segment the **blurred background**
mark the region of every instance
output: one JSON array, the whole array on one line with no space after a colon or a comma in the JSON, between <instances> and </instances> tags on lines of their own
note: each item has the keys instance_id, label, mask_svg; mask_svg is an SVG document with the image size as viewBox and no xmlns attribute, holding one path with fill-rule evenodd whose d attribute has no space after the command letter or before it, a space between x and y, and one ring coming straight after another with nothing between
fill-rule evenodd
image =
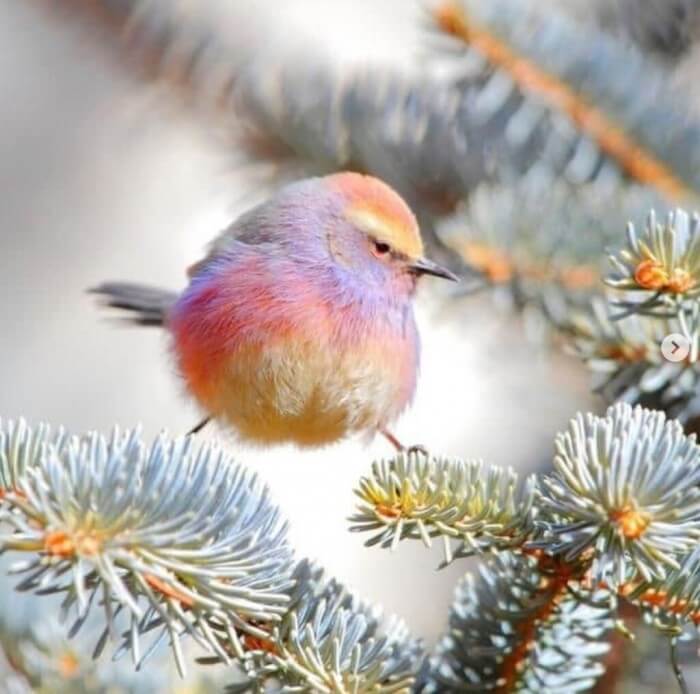
<instances>
[{"instance_id":1,"label":"blurred background","mask_svg":"<svg viewBox=\"0 0 700 694\"><path fill-rule=\"evenodd\" d=\"M198 422L198 412L186 398L168 360L166 337L157 330L126 327L98 308L86 289L106 279L136 280L177 288L185 286L185 268L200 257L207 243L259 192L252 188L228 148L193 117L169 104L163 88L143 87L106 48L100 32L38 3L1 3L0 33L6 56L0 67L4 108L0 109L0 193L2 216L0 363L5 364L0 399L1 416L62 423L72 432L142 424L148 438L163 429L182 434ZM400 439L420 443L441 454L480 458L521 468L534 468L550 457L552 436L586 401L587 375L564 357L553 361L493 312L491 301L480 301L451 314L432 295L421 296L420 317L424 357L416 404L397 426ZM358 440L312 452L289 449L251 450L229 440L237 459L259 472L289 520L292 539L300 554L310 556L369 599L404 617L414 632L434 641L442 629L460 566L437 572L439 551L430 558L421 547L403 546L394 554L363 547L363 538L348 533L346 518L354 508L352 487L375 458L392 455L387 442L378 439L368 448ZM219 2L230 14L231 37L243 36L252 49L266 51L280 42L316 43L337 60L362 62L377 59L411 68L420 49L417 5L407 2L297 2ZM227 437L220 431L205 436ZM415 597L430 594L430 602Z\"/></svg>"},{"instance_id":2,"label":"blurred background","mask_svg":"<svg viewBox=\"0 0 700 694\"><path fill-rule=\"evenodd\" d=\"M454 230L481 221L480 233L500 234L508 223L497 212L555 224L550 208L575 205L555 194L560 178L572 185L600 178L607 191L633 178L626 163L609 156L604 146L588 151L565 116L511 96L520 85L469 56L456 68L449 49L440 61L426 58L434 51L426 4L404 0L287 0L218 0L207 3L147 3L147 13L123 9L138 2L65 2L0 0L0 216L1 416L63 424L72 432L142 424L148 439L163 429L183 434L199 420L167 359L168 341L158 330L124 326L98 307L85 290L104 280L123 279L183 288L186 267L201 256L206 245L230 220L284 180L306 170L299 164L264 165L231 135L240 126L234 109L208 106L227 77L220 60L205 56L201 65L188 63L199 36L213 34L220 50L243 77L242 105L251 93L249 119L271 129L285 120L277 106L295 95L294 81L284 76L291 65L308 78L319 65L340 75L336 84L349 84L354 75L395 75L399 83L417 86L417 97L400 102L407 110L419 108L426 78L460 93L454 109L469 122L468 145L460 160L484 168L457 176L461 199L483 179L495 186L451 207L443 224L432 210L422 216L433 254L469 264L476 280L494 280L494 264L475 261L474 246L455 254ZM458 298L437 287L424 287L418 302L424 357L416 402L395 430L401 441L424 444L437 454L479 458L528 473L551 461L552 438L579 409L599 408L604 400L590 393L590 375L578 358L550 348L536 316L554 310L515 311L531 303L530 284L516 291L498 289ZM202 435L222 441L267 483L290 523L292 541L300 555L310 556L365 597L404 617L412 632L432 644L445 629L448 606L464 563L437 572L440 554L407 543L393 553L363 547L363 537L349 533L347 519L354 507L352 487L375 458L392 455L383 439L366 446L356 440L309 453L291 449L257 450L243 447L226 433L213 428ZM648 122L630 121L641 142L660 149L659 138L680 149L695 106L688 92L695 36L690 16L668 31L663 6L652 20L630 11L631 1L614 5L550 0L548 4L596 33L605 25L616 46L631 46L654 65L648 83L672 85L689 102L682 118L662 123L681 132L658 134ZM289 124L313 142L332 138L331 128L318 114L329 80L304 85L310 96ZM554 132L561 151L545 187L524 206L511 193L526 168L539 171ZM519 114L520 128L540 128L523 157L512 134L504 150L502 107ZM405 193L422 171L441 181L433 166L410 158L393 161L398 187ZM600 103L624 120L630 94L645 90L621 82L609 88L618 95ZM340 165L334 161L313 164L314 148L299 136L288 137L312 171ZM630 208L576 200L605 219ZM597 95L599 75L590 65L580 79ZM352 167L370 157L371 146L339 163ZM642 201L660 193L653 181L642 180ZM514 46L525 40L512 21L507 35ZM562 48L544 40L536 59ZM184 30L161 29L168 12ZM681 174L695 164L673 161L668 166ZM174 49L163 50L169 31L177 38ZM585 238L587 221L573 221L581 228L577 243ZM396 143L406 135L397 127ZM612 233L623 232L616 219Z\"/></svg>"}]
</instances>

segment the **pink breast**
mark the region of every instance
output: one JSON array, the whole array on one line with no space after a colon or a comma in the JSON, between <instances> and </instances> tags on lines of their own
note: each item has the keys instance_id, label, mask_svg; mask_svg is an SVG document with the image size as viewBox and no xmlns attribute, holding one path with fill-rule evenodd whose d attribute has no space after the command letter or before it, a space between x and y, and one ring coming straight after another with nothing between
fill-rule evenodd
<instances>
[{"instance_id":1,"label":"pink breast","mask_svg":"<svg viewBox=\"0 0 700 694\"><path fill-rule=\"evenodd\" d=\"M237 268L234 282L228 277L216 276L193 282L172 313L169 324L174 340L174 349L180 371L193 395L208 409L215 398L222 371L237 350L257 346L261 348L272 340L282 340L293 331L292 317L280 307L280 302L264 274L260 263L253 258Z\"/></svg>"},{"instance_id":2,"label":"pink breast","mask_svg":"<svg viewBox=\"0 0 700 694\"><path fill-rule=\"evenodd\" d=\"M303 351L309 377L323 382L342 383L341 374L330 373L334 378L326 379L314 369L346 370L351 378L353 365L363 365L367 374L365 395L356 384L356 392L343 395L356 407L366 398L364 420L386 425L400 414L410 402L415 391L418 362L418 338L412 315L401 325L376 311L370 316L364 315L349 304L337 307L306 283L292 277L282 286L279 278L271 279L267 269L251 258L246 266L224 277L213 276L205 281L193 282L171 316L170 324L178 367L188 388L205 410L216 414L228 407L235 407L227 377L239 354L255 370L255 355L264 355L266 350L284 351L285 346L308 345ZM239 407L245 397L248 406L251 393L240 393ZM258 393L256 398L275 397L274 392Z\"/></svg>"}]
</instances>

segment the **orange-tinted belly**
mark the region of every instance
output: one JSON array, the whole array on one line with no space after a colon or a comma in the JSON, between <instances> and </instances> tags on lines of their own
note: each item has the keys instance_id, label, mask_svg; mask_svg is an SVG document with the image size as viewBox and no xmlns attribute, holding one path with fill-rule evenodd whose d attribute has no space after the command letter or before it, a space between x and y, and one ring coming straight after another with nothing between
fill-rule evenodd
<instances>
[{"instance_id":1,"label":"orange-tinted belly","mask_svg":"<svg viewBox=\"0 0 700 694\"><path fill-rule=\"evenodd\" d=\"M227 355L181 354L182 372L190 390L208 412L227 421L244 439L261 444L291 442L307 446L327 444L355 432L374 432L396 418L409 402L414 390L416 357L412 346L406 339L388 349L384 341L368 340L356 349L341 349L318 341L279 339L271 342L244 345Z\"/></svg>"}]
</instances>

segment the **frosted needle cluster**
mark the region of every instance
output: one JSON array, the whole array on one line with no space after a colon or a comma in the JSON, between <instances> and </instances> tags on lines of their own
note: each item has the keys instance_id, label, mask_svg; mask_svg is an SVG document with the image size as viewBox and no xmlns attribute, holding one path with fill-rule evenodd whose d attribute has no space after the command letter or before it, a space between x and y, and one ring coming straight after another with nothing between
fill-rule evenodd
<instances>
[{"instance_id":1,"label":"frosted needle cluster","mask_svg":"<svg viewBox=\"0 0 700 694\"><path fill-rule=\"evenodd\" d=\"M542 478L539 503L541 514L538 520L550 551L563 553L568 560L583 556L593 558L592 576L616 585L637 577L644 580L665 576L669 569L678 567L680 557L692 549L700 537L700 450L693 435L687 437L678 421L667 420L663 413L623 404L618 404L609 408L605 416L581 415L571 421L568 431L557 435L555 443L554 473Z\"/></svg>"},{"instance_id":2,"label":"frosted needle cluster","mask_svg":"<svg viewBox=\"0 0 700 694\"><path fill-rule=\"evenodd\" d=\"M22 422L6 422L0 428L0 466L4 485L0 510L0 547L5 551L33 553L29 559L16 562L11 570L24 576L18 588L40 594L62 592L64 612L78 616L72 631L78 630L92 607L101 607L107 627L96 648L99 653L109 636L122 642L121 650L130 650L137 665L165 638L169 639L180 671L185 671L179 638L187 632L206 648L228 658L229 651L242 652L239 634L267 635L260 625L277 623L286 610L291 586L292 556L286 540L286 529L264 486L215 447L204 445L195 450L188 438L171 439L161 434L149 448L141 440L138 431L115 431L109 439L95 433L82 437L52 436L45 425L33 432ZM142 640L147 633L155 638L144 654Z\"/></svg>"}]
</instances>

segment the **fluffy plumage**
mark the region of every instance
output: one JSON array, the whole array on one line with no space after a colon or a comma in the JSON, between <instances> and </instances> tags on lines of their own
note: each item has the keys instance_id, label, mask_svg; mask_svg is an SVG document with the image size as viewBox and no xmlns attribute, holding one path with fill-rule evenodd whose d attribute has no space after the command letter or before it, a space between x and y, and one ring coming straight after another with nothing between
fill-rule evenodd
<instances>
[{"instance_id":1,"label":"fluffy plumage","mask_svg":"<svg viewBox=\"0 0 700 694\"><path fill-rule=\"evenodd\" d=\"M351 433L383 431L405 409L414 395L419 358L419 340L411 305L417 279L424 272L454 279L449 272L424 259L418 225L408 206L391 188L374 178L348 172L289 184L269 200L241 216L212 243L206 257L189 269L190 284L172 304L163 309L163 292L121 284L105 284L95 290L107 297L112 305L136 311L138 321L151 323L158 310L172 336L172 350L187 388L208 415L224 420L248 441L264 444L291 442L301 445L324 445Z\"/></svg>"}]
</instances>

